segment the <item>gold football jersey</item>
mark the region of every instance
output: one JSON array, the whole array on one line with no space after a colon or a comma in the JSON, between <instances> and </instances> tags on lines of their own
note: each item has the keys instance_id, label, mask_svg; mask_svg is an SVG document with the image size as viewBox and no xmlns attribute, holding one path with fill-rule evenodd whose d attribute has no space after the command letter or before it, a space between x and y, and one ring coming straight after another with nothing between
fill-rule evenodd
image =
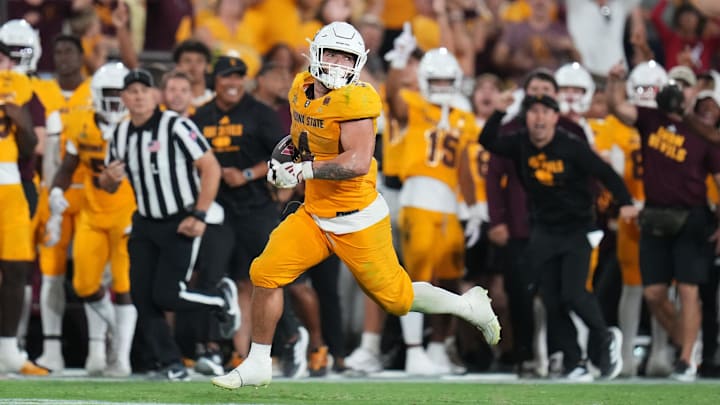
<instances>
[{"instance_id":1,"label":"gold football jersey","mask_svg":"<svg viewBox=\"0 0 720 405\"><path fill-rule=\"evenodd\" d=\"M361 82L349 85L331 91L322 98L309 99L304 90L315 81L308 71L296 75L289 94L292 118L291 134L293 142L300 153L311 153L317 161L330 160L341 154L340 126L342 122L369 118L373 120L373 128L377 131L377 118L380 114L382 105L379 95L371 85ZM373 157L369 172L362 176L345 180L329 180L313 179L306 182L305 203L307 211L325 219L365 208L377 198L376 184L377 178L377 163Z\"/></svg>"},{"instance_id":2,"label":"gold football jersey","mask_svg":"<svg viewBox=\"0 0 720 405\"><path fill-rule=\"evenodd\" d=\"M88 209L94 213L110 213L134 211L135 207L135 198L127 177L122 181L118 190L112 194L108 193L101 188L99 182L99 177L103 170L108 141L104 138L103 131L97 122L93 111L78 111L69 116L68 124L63 132L64 136L76 151L80 162L80 168L84 169L89 175L84 176L84 187ZM109 131L112 127L105 127L104 131Z\"/></svg>"},{"instance_id":3,"label":"gold football jersey","mask_svg":"<svg viewBox=\"0 0 720 405\"><path fill-rule=\"evenodd\" d=\"M12 71L0 71L0 162L3 166L0 169L0 184L19 183L19 172L17 167L17 163L19 152L16 137L16 130L15 126L6 114L3 105L7 103L11 103L20 106L26 104L32 97L32 92L29 79L23 74Z\"/></svg>"},{"instance_id":4,"label":"gold football jersey","mask_svg":"<svg viewBox=\"0 0 720 405\"><path fill-rule=\"evenodd\" d=\"M87 78L82 84L75 89L69 97L66 97L56 80L42 80L37 78L33 78L32 88L35 93L44 107L47 116L55 112L59 112L62 124L64 128L72 124L69 120L74 119L71 113L87 111L92 111L92 97L90 89L91 78ZM72 183L77 184L81 184L86 172L84 168L79 168L73 176ZM60 160L64 156L67 139L64 138L64 130L60 136Z\"/></svg>"},{"instance_id":5,"label":"gold football jersey","mask_svg":"<svg viewBox=\"0 0 720 405\"><path fill-rule=\"evenodd\" d=\"M479 131L473 114L466 111L451 108L449 115L450 129L441 129L436 126L441 118L441 108L425 100L420 93L408 90L401 90L401 96L408 106L408 117L406 133L403 138L403 153L402 166L400 174L403 180L413 176L423 176L433 178L446 183L452 190L456 189L458 182L458 170L461 154L469 143L477 139Z\"/></svg>"},{"instance_id":6,"label":"gold football jersey","mask_svg":"<svg viewBox=\"0 0 720 405\"><path fill-rule=\"evenodd\" d=\"M596 150L602 154L607 154L611 153L613 146L617 146L623 153L624 157L624 168L623 179L633 199L637 201L645 201L645 196L642 181L642 173L643 169L642 165L641 142L640 136L636 129L627 126L620 121L613 115L610 115L604 119L596 120L589 120L588 122L595 135L594 141Z\"/></svg>"}]
</instances>

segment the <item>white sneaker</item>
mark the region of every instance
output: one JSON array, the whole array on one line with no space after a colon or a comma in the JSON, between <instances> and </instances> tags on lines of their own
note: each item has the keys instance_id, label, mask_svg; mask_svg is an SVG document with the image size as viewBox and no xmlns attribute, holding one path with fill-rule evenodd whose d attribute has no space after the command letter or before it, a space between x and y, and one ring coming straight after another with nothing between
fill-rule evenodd
<instances>
[{"instance_id":1,"label":"white sneaker","mask_svg":"<svg viewBox=\"0 0 720 405\"><path fill-rule=\"evenodd\" d=\"M101 376L106 368L107 366L106 359L104 355L103 356L95 354L96 355L89 355L86 360L85 367L88 376Z\"/></svg>"},{"instance_id":2,"label":"white sneaker","mask_svg":"<svg viewBox=\"0 0 720 405\"><path fill-rule=\"evenodd\" d=\"M123 378L128 377L132 374L132 370L130 364L124 363L126 362L117 361L109 364L103 371L103 376L113 378Z\"/></svg>"},{"instance_id":3,"label":"white sneaker","mask_svg":"<svg viewBox=\"0 0 720 405\"><path fill-rule=\"evenodd\" d=\"M212 378L212 384L219 387L227 389L235 389L248 386L260 387L264 387L268 386L272 379L272 361L268 359L264 362L245 360L242 364L225 375Z\"/></svg>"},{"instance_id":4,"label":"white sneaker","mask_svg":"<svg viewBox=\"0 0 720 405\"><path fill-rule=\"evenodd\" d=\"M623 367L622 348L622 332L616 327L610 327L607 331L611 333L608 345L608 351L609 361L606 367L601 368L601 375L604 379L611 380L617 377L620 373Z\"/></svg>"},{"instance_id":5,"label":"white sneaker","mask_svg":"<svg viewBox=\"0 0 720 405\"><path fill-rule=\"evenodd\" d=\"M419 346L417 347L413 347L406 349L405 370L406 374L410 375L433 376L443 374L443 370L429 358L423 347ZM445 374L449 373L449 366L445 373Z\"/></svg>"},{"instance_id":6,"label":"white sneaker","mask_svg":"<svg viewBox=\"0 0 720 405\"><path fill-rule=\"evenodd\" d=\"M349 356L345 358L345 365L350 369L357 372L370 373L376 373L383 370L383 366L379 354L376 354L369 350L361 346L353 351Z\"/></svg>"},{"instance_id":7,"label":"white sneaker","mask_svg":"<svg viewBox=\"0 0 720 405\"><path fill-rule=\"evenodd\" d=\"M428 358L435 366L439 374L444 374L446 375L451 373L451 362L445 348L444 344L438 344L430 343L426 350L426 354Z\"/></svg>"},{"instance_id":8,"label":"white sneaker","mask_svg":"<svg viewBox=\"0 0 720 405\"><path fill-rule=\"evenodd\" d=\"M588 370L586 366L582 365L578 365L565 376L566 379L571 382L594 382L594 377Z\"/></svg>"},{"instance_id":9,"label":"white sneaker","mask_svg":"<svg viewBox=\"0 0 720 405\"><path fill-rule=\"evenodd\" d=\"M501 327L495 314L491 306L491 299L488 297L487 290L477 285L461 296L469 303L470 310L465 319L481 331L487 343L491 345L495 345L499 342Z\"/></svg>"},{"instance_id":10,"label":"white sneaker","mask_svg":"<svg viewBox=\"0 0 720 405\"><path fill-rule=\"evenodd\" d=\"M194 370L199 373L204 375L213 376L220 376L224 374L224 369L222 363L222 355L218 352L207 352L198 358L195 364Z\"/></svg>"},{"instance_id":11,"label":"white sneaker","mask_svg":"<svg viewBox=\"0 0 720 405\"><path fill-rule=\"evenodd\" d=\"M44 353L34 361L38 365L48 369L54 373L60 373L64 370L65 366L64 359L62 355L58 353L51 353L47 352L49 353Z\"/></svg>"},{"instance_id":12,"label":"white sneaker","mask_svg":"<svg viewBox=\"0 0 720 405\"><path fill-rule=\"evenodd\" d=\"M282 348L280 356L282 363L283 375L288 378L296 378L305 377L308 371L307 352L309 341L309 334L306 328L300 326L298 329L298 335L297 340L291 343L286 343Z\"/></svg>"},{"instance_id":13,"label":"white sneaker","mask_svg":"<svg viewBox=\"0 0 720 405\"><path fill-rule=\"evenodd\" d=\"M693 364L689 364L682 360L678 360L675 366L673 371L670 375L671 378L677 381L686 382L694 382L697 378L697 367Z\"/></svg>"}]
</instances>

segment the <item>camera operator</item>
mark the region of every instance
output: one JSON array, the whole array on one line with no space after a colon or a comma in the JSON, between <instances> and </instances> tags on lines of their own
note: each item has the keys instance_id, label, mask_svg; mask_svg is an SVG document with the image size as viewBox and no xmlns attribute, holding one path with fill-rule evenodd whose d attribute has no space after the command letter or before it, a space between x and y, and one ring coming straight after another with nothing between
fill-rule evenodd
<instances>
[{"instance_id":1,"label":"camera operator","mask_svg":"<svg viewBox=\"0 0 720 405\"><path fill-rule=\"evenodd\" d=\"M710 173L720 179L720 150L707 141L712 137L712 127L704 123L689 107L686 96L695 96L687 87L683 89L672 80L660 90L656 97L658 109L634 106L625 99L624 65L620 64L610 69L607 90L609 110L626 124L637 128L640 135L643 164L643 181L646 197L646 204L640 217L641 232L640 241L640 264L644 296L652 313L682 350L671 377L683 381L693 381L696 377L696 368L692 356L693 349L699 330L701 317L698 290L698 285L706 281L709 261L711 257L710 245L707 241L712 231L712 215L707 204L706 175ZM668 297L668 287L674 279L677 283L681 306L679 315Z\"/></svg>"}]
</instances>

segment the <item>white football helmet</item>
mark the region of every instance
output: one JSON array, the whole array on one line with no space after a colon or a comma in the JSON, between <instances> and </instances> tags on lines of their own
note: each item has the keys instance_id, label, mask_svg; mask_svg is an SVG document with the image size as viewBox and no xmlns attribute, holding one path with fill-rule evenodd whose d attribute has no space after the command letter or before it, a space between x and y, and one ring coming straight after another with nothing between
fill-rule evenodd
<instances>
[{"instance_id":1,"label":"white football helmet","mask_svg":"<svg viewBox=\"0 0 720 405\"><path fill-rule=\"evenodd\" d=\"M454 56L445 47L432 49L425 53L419 64L417 74L420 91L424 98L433 104L442 105L451 105L456 97L460 93L463 74L459 64ZM434 80L450 80L450 85L439 85L430 82Z\"/></svg>"},{"instance_id":2,"label":"white football helmet","mask_svg":"<svg viewBox=\"0 0 720 405\"><path fill-rule=\"evenodd\" d=\"M658 63L653 60L640 63L631 71L626 83L626 88L627 96L631 103L640 106L652 108L657 108L657 104L655 98L657 94L668 82L668 76L666 70Z\"/></svg>"},{"instance_id":3,"label":"white football helmet","mask_svg":"<svg viewBox=\"0 0 720 405\"><path fill-rule=\"evenodd\" d=\"M26 74L37 71L37 65L42 53L41 45L38 31L33 28L28 22L22 19L16 19L8 21L0 27L0 41L9 47L11 51L11 57L14 61L16 65L13 70Z\"/></svg>"},{"instance_id":4,"label":"white football helmet","mask_svg":"<svg viewBox=\"0 0 720 405\"><path fill-rule=\"evenodd\" d=\"M583 66L576 62L562 65L555 73L554 76L559 88L558 100L561 112L566 113L573 112L582 114L589 110L596 87L591 75ZM583 96L579 96L562 91L564 87L580 88L584 90Z\"/></svg>"},{"instance_id":5,"label":"white football helmet","mask_svg":"<svg viewBox=\"0 0 720 405\"><path fill-rule=\"evenodd\" d=\"M94 110L112 124L118 124L126 115L126 108L123 103L119 94L124 85L124 77L130 72L121 62L112 62L104 65L97 70L93 76L90 84Z\"/></svg>"},{"instance_id":6,"label":"white football helmet","mask_svg":"<svg viewBox=\"0 0 720 405\"><path fill-rule=\"evenodd\" d=\"M358 31L351 25L345 22L333 22L320 29L310 43L309 52L310 65L309 69L312 76L318 80L329 89L336 89L358 81L361 70L366 63L368 51L365 47L364 40ZM349 67L322 61L323 54L326 49L330 49L345 52L356 56L354 67Z\"/></svg>"}]
</instances>

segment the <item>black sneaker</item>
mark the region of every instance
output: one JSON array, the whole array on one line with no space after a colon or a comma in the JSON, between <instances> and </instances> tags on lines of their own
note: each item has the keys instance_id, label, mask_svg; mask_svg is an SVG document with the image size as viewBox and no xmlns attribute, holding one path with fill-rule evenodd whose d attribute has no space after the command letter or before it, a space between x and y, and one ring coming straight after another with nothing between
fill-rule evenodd
<instances>
[{"instance_id":1,"label":"black sneaker","mask_svg":"<svg viewBox=\"0 0 720 405\"><path fill-rule=\"evenodd\" d=\"M670 376L672 379L683 382L694 382L697 377L697 368L693 365L689 364L683 360L678 360L675 365L674 369Z\"/></svg>"},{"instance_id":2,"label":"black sneaker","mask_svg":"<svg viewBox=\"0 0 720 405\"><path fill-rule=\"evenodd\" d=\"M281 358L283 371L283 375L288 378L298 378L304 376L307 372L308 368L307 355L307 351L309 340L309 336L308 332L304 327L300 327L298 331L298 335L295 340L284 345L281 354Z\"/></svg>"},{"instance_id":3,"label":"black sneaker","mask_svg":"<svg viewBox=\"0 0 720 405\"><path fill-rule=\"evenodd\" d=\"M224 306L218 314L219 322L219 329L220 337L224 339L231 339L236 331L239 329L241 320L241 314L238 302L238 297L237 288L233 280L226 277L223 277L219 283L218 287L222 295L225 302Z\"/></svg>"},{"instance_id":4,"label":"black sneaker","mask_svg":"<svg viewBox=\"0 0 720 405\"><path fill-rule=\"evenodd\" d=\"M211 350L206 352L200 356L198 358L193 369L197 372L204 375L213 376L219 376L224 374L223 361L221 353L218 351Z\"/></svg>"},{"instance_id":5,"label":"black sneaker","mask_svg":"<svg viewBox=\"0 0 720 405\"><path fill-rule=\"evenodd\" d=\"M605 358L599 366L601 377L604 379L611 380L617 377L621 372L623 365L622 352L621 354L622 344L622 332L616 327L608 327L609 336L607 340L607 353L602 354Z\"/></svg>"},{"instance_id":6,"label":"black sneaker","mask_svg":"<svg viewBox=\"0 0 720 405\"><path fill-rule=\"evenodd\" d=\"M162 370L160 375L170 381L189 381L190 377L189 373L186 367L180 363L176 363L178 364L173 364L166 367Z\"/></svg>"}]
</instances>

